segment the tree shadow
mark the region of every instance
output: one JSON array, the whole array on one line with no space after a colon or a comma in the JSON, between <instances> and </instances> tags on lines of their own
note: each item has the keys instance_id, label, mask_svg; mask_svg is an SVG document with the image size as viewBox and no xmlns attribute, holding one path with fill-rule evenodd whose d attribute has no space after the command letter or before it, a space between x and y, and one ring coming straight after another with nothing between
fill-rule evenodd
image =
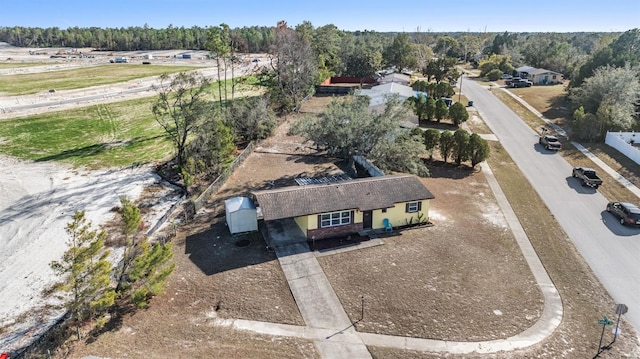
<instances>
[{"instance_id":1,"label":"tree shadow","mask_svg":"<svg viewBox=\"0 0 640 359\"><path fill-rule=\"evenodd\" d=\"M438 160L427 160L426 163L430 172L430 178L435 178L463 179L472 175L479 170L464 164L458 165L451 163Z\"/></svg>"},{"instance_id":2,"label":"tree shadow","mask_svg":"<svg viewBox=\"0 0 640 359\"><path fill-rule=\"evenodd\" d=\"M135 307L122 301L110 308L108 312L110 316L109 320L102 326L100 327L97 326L91 330L85 340L85 344L90 344L96 341L102 334L121 329L123 324L124 318L135 313L136 311L141 309Z\"/></svg>"},{"instance_id":3,"label":"tree shadow","mask_svg":"<svg viewBox=\"0 0 640 359\"><path fill-rule=\"evenodd\" d=\"M165 136L163 135L157 135L159 136L145 137L137 137L127 140L100 143L72 149L65 150L59 153L42 157L35 159L35 162L60 161L72 158L80 158L91 157L99 155L115 147L134 147L146 142L155 140Z\"/></svg>"},{"instance_id":4,"label":"tree shadow","mask_svg":"<svg viewBox=\"0 0 640 359\"><path fill-rule=\"evenodd\" d=\"M542 113L546 118L553 121L556 120L565 120L570 118L572 114L570 110L571 106L569 101L565 93L565 95L555 97L551 99L551 103L549 109ZM555 86L561 86L560 84Z\"/></svg>"}]
</instances>

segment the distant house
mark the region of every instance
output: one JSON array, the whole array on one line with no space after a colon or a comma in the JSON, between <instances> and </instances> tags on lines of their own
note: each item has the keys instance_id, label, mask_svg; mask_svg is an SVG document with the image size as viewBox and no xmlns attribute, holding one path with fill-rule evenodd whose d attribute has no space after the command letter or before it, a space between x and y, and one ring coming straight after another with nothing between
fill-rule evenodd
<instances>
[{"instance_id":1,"label":"distant house","mask_svg":"<svg viewBox=\"0 0 640 359\"><path fill-rule=\"evenodd\" d=\"M402 85L409 85L410 81L411 81L411 77L408 75L400 73L392 73L384 76L378 79L378 83L382 85L383 84L394 83Z\"/></svg>"},{"instance_id":2,"label":"distant house","mask_svg":"<svg viewBox=\"0 0 640 359\"><path fill-rule=\"evenodd\" d=\"M374 107L386 104L386 98L390 95L397 95L403 100L416 95L416 92L411 87L398 83L391 82L375 86L369 89L365 89L357 90L355 94L359 96L366 96L370 98L369 106Z\"/></svg>"},{"instance_id":3,"label":"distant house","mask_svg":"<svg viewBox=\"0 0 640 359\"><path fill-rule=\"evenodd\" d=\"M308 239L321 239L356 233L361 231L385 229L385 225L396 227L428 220L429 200L434 198L433 194L427 189L418 177L411 175L394 175L356 179L352 180L325 184L287 187L252 192L265 222L292 218Z\"/></svg>"},{"instance_id":4,"label":"distant house","mask_svg":"<svg viewBox=\"0 0 640 359\"><path fill-rule=\"evenodd\" d=\"M352 94L356 90L362 87L369 87L376 81L372 78L364 78L362 79L354 77L346 77L331 77L326 79L321 84L316 86L316 94L324 95L329 94L341 95Z\"/></svg>"},{"instance_id":5,"label":"distant house","mask_svg":"<svg viewBox=\"0 0 640 359\"><path fill-rule=\"evenodd\" d=\"M549 70L536 68L528 66L524 66L516 69L516 71L520 77L528 79L534 84L541 85L545 85L558 84L563 82L563 74Z\"/></svg>"}]
</instances>

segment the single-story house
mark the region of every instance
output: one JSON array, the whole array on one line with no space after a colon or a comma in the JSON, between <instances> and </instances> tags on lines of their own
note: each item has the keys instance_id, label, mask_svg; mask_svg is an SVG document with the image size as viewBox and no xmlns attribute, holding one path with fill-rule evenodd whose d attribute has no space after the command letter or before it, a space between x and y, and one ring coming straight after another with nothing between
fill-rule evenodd
<instances>
[{"instance_id":1,"label":"single-story house","mask_svg":"<svg viewBox=\"0 0 640 359\"><path fill-rule=\"evenodd\" d=\"M356 233L361 231L385 229L389 225L394 227L428 221L429 200L435 198L418 177L411 175L393 175L357 179L332 183L315 185L295 186L253 192L254 199L265 221L272 221L292 218L308 239L321 239Z\"/></svg>"},{"instance_id":2,"label":"single-story house","mask_svg":"<svg viewBox=\"0 0 640 359\"><path fill-rule=\"evenodd\" d=\"M416 92L411 87L397 83L393 82L375 86L369 89L364 89L356 90L355 95L360 96L367 96L370 98L369 107L375 107L386 104L386 100L387 96L398 95L401 99L405 100L410 97L416 96Z\"/></svg>"},{"instance_id":3,"label":"single-story house","mask_svg":"<svg viewBox=\"0 0 640 359\"><path fill-rule=\"evenodd\" d=\"M529 80L534 84L546 85L549 84L557 84L562 83L563 79L563 74L549 70L536 68L529 66L524 66L516 69L516 71L521 78L525 78Z\"/></svg>"}]
</instances>

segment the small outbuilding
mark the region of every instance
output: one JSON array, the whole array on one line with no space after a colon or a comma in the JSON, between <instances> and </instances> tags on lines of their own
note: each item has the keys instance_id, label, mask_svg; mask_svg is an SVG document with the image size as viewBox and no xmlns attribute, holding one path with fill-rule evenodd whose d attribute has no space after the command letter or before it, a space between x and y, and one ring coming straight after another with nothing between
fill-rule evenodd
<instances>
[{"instance_id":1,"label":"small outbuilding","mask_svg":"<svg viewBox=\"0 0 640 359\"><path fill-rule=\"evenodd\" d=\"M251 199L246 197L235 197L225 200L226 222L231 234L246 232L256 231L258 230L257 217L257 212L256 207Z\"/></svg>"}]
</instances>

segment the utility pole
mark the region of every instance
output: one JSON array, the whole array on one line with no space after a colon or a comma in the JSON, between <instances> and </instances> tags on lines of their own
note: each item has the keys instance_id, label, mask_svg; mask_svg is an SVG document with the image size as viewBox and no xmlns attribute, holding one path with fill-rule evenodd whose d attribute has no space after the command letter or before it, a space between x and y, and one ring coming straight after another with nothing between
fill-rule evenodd
<instances>
[{"instance_id":1,"label":"utility pole","mask_svg":"<svg viewBox=\"0 0 640 359\"><path fill-rule=\"evenodd\" d=\"M462 101L461 100L462 84L462 80L464 75L464 71L463 69L460 77L458 98L458 102Z\"/></svg>"}]
</instances>

